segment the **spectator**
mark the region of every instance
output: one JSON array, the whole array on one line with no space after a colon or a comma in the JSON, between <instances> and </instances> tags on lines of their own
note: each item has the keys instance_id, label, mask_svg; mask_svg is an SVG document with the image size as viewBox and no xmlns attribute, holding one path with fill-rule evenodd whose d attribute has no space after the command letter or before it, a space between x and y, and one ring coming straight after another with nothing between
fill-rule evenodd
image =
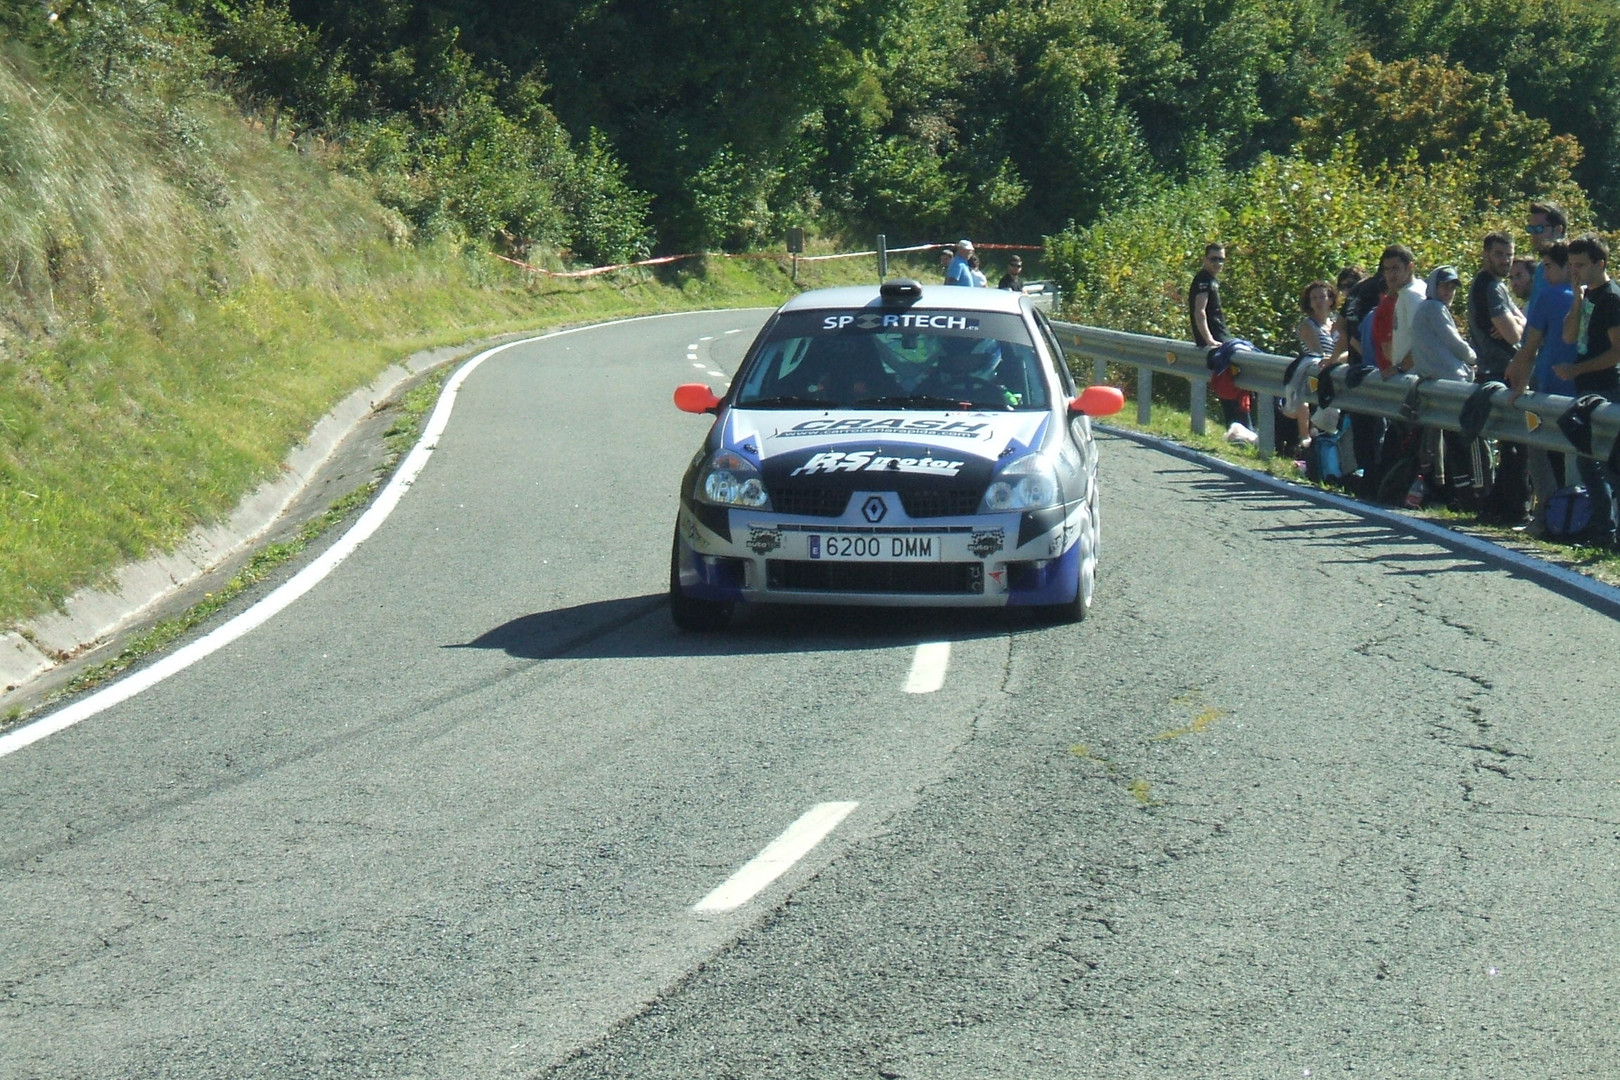
<instances>
[{"instance_id":1,"label":"spectator","mask_svg":"<svg viewBox=\"0 0 1620 1080\"><path fill-rule=\"evenodd\" d=\"M945 271L945 285L970 286L975 284L969 259L974 253L974 246L970 240L962 239L956 245L953 259Z\"/></svg>"},{"instance_id":2,"label":"spectator","mask_svg":"<svg viewBox=\"0 0 1620 1080\"><path fill-rule=\"evenodd\" d=\"M1505 280L1510 270L1514 253L1513 240L1504 232L1494 231L1483 237L1482 266L1472 282L1468 297L1468 331L1478 357L1475 379L1480 383L1504 380L1507 367L1521 343L1525 322ZM1524 444L1501 440L1496 447L1496 469L1487 500L1481 511L1482 520L1514 526L1525 521L1529 502L1528 463Z\"/></svg>"},{"instance_id":3,"label":"spectator","mask_svg":"<svg viewBox=\"0 0 1620 1080\"><path fill-rule=\"evenodd\" d=\"M1557 239L1542 250L1540 273L1545 285L1532 302L1526 316L1525 332L1519 348L1509 365L1504 379L1512 389L1514 398L1527 391L1575 397L1575 386L1571 380L1559 378L1553 371L1554 366L1576 362L1577 346L1563 340L1562 326L1573 299L1568 263L1569 243Z\"/></svg>"},{"instance_id":4,"label":"spectator","mask_svg":"<svg viewBox=\"0 0 1620 1080\"><path fill-rule=\"evenodd\" d=\"M1350 289L1341 312L1339 332L1331 362L1342 360L1349 367L1375 364L1370 338L1375 314L1386 292L1384 273L1379 269L1369 277L1363 277ZM1351 486L1364 497L1375 497L1382 467L1382 446L1389 424L1383 417L1349 411L1352 454L1359 477Z\"/></svg>"},{"instance_id":5,"label":"spectator","mask_svg":"<svg viewBox=\"0 0 1620 1080\"><path fill-rule=\"evenodd\" d=\"M998 283L998 289L1022 292L1024 287L1022 276L1022 262L1021 257L1015 254L1008 259L1007 270Z\"/></svg>"},{"instance_id":6,"label":"spectator","mask_svg":"<svg viewBox=\"0 0 1620 1080\"><path fill-rule=\"evenodd\" d=\"M1514 251L1512 239L1504 232L1492 232L1483 239L1483 266L1473 279L1468 298L1468 319L1470 336L1479 358L1478 381L1501 380L1521 341L1525 324L1524 315L1515 302L1505 281L1513 260Z\"/></svg>"},{"instance_id":7,"label":"spectator","mask_svg":"<svg viewBox=\"0 0 1620 1080\"><path fill-rule=\"evenodd\" d=\"M1410 370L1421 378L1442 379L1470 382L1474 380L1475 351L1460 334L1450 309L1460 282L1460 277L1455 267L1447 265L1432 270L1427 281L1426 298L1420 303L1415 319Z\"/></svg>"},{"instance_id":8,"label":"spectator","mask_svg":"<svg viewBox=\"0 0 1620 1080\"><path fill-rule=\"evenodd\" d=\"M1208 348L1224 342L1229 336L1224 320L1217 279L1226 261L1225 246L1218 243L1209 243L1206 247L1201 268L1194 276L1189 293L1190 317L1194 344Z\"/></svg>"},{"instance_id":9,"label":"spectator","mask_svg":"<svg viewBox=\"0 0 1620 1080\"><path fill-rule=\"evenodd\" d=\"M1461 279L1454 266L1437 267L1428 277L1425 300L1419 305L1414 322L1411 355L1413 372L1422 378L1472 382L1475 352L1459 333L1450 309ZM1422 505L1428 493L1440 487L1441 450L1444 446L1445 477L1455 486L1473 483L1472 472L1461 442L1440 427L1428 427L1422 430L1417 457L1417 475L1407 495L1406 506L1415 509Z\"/></svg>"},{"instance_id":10,"label":"spectator","mask_svg":"<svg viewBox=\"0 0 1620 1080\"><path fill-rule=\"evenodd\" d=\"M978 255L975 253L968 256L968 263L973 286L978 287L987 287L987 275L981 271Z\"/></svg>"},{"instance_id":11,"label":"spectator","mask_svg":"<svg viewBox=\"0 0 1620 1080\"><path fill-rule=\"evenodd\" d=\"M1303 353L1316 356L1326 360L1334 354L1336 341L1334 310L1338 300L1338 290L1324 280L1312 281L1302 292L1299 301L1303 316L1296 328ZM1308 401L1301 400L1295 411L1285 415L1297 422L1298 444L1301 449L1308 448L1311 441L1310 406Z\"/></svg>"},{"instance_id":12,"label":"spectator","mask_svg":"<svg viewBox=\"0 0 1620 1080\"><path fill-rule=\"evenodd\" d=\"M1539 254L1552 242L1566 239L1567 219L1561 208L1554 203L1542 201L1532 203L1528 211L1526 229L1531 238L1533 249ZM1538 265L1533 276L1531 297L1532 301L1545 283L1542 267Z\"/></svg>"},{"instance_id":13,"label":"spectator","mask_svg":"<svg viewBox=\"0 0 1620 1080\"><path fill-rule=\"evenodd\" d=\"M1544 283L1529 306L1524 338L1507 370L1505 380L1512 389L1510 400L1516 399L1525 391L1574 397L1574 382L1556 377L1552 367L1576 362L1576 346L1563 340L1562 325L1574 298L1569 279L1567 242L1558 239L1541 248L1541 276ZM1530 532L1537 537L1545 534L1548 497L1565 484L1573 484L1574 463L1566 456L1535 447L1526 448L1532 500Z\"/></svg>"},{"instance_id":14,"label":"spectator","mask_svg":"<svg viewBox=\"0 0 1620 1080\"><path fill-rule=\"evenodd\" d=\"M1563 328L1564 341L1577 345L1578 361L1554 366L1555 376L1572 380L1578 395L1596 394L1610 402L1620 399L1620 377L1615 367L1620 358L1620 289L1607 273L1608 246L1602 239L1590 233L1569 244L1568 261L1573 297ZM1616 479L1606 460L1577 456L1577 467L1591 499L1592 523L1576 541L1614 547L1616 528L1614 486Z\"/></svg>"},{"instance_id":15,"label":"spectator","mask_svg":"<svg viewBox=\"0 0 1620 1080\"><path fill-rule=\"evenodd\" d=\"M1296 326L1296 333L1300 340L1303 352L1327 358L1333 354L1336 342L1335 318L1334 311L1339 299L1338 289L1322 279L1310 283L1301 293L1299 303L1304 316Z\"/></svg>"},{"instance_id":16,"label":"spectator","mask_svg":"<svg viewBox=\"0 0 1620 1080\"><path fill-rule=\"evenodd\" d=\"M939 251L938 256L940 268L945 284L950 284L950 270L955 257L955 248L951 246L944 246Z\"/></svg>"},{"instance_id":17,"label":"spectator","mask_svg":"<svg viewBox=\"0 0 1620 1080\"><path fill-rule=\"evenodd\" d=\"M1217 279L1226 261L1225 245L1213 242L1206 245L1201 268L1193 278L1189 292L1189 310L1193 341L1201 347L1211 348L1228 340L1230 336L1225 323ZM1209 382L1221 405L1224 426L1229 440L1253 443L1258 438L1253 431L1250 394L1235 387L1229 374L1224 380L1218 375Z\"/></svg>"},{"instance_id":18,"label":"spectator","mask_svg":"<svg viewBox=\"0 0 1620 1080\"><path fill-rule=\"evenodd\" d=\"M1350 265L1341 269L1335 279L1336 290L1341 298L1347 299L1349 291L1367 277L1366 273L1360 266Z\"/></svg>"},{"instance_id":19,"label":"spectator","mask_svg":"<svg viewBox=\"0 0 1620 1080\"><path fill-rule=\"evenodd\" d=\"M1515 257L1512 261L1508 277L1511 293L1516 300L1527 302L1532 294L1535 261L1525 257Z\"/></svg>"},{"instance_id":20,"label":"spectator","mask_svg":"<svg viewBox=\"0 0 1620 1080\"><path fill-rule=\"evenodd\" d=\"M1410 370L1412 364L1411 349L1416 313L1427 293L1425 283L1415 277L1414 266L1415 258L1411 250L1403 245L1395 244L1386 248L1380 261L1388 290L1385 299L1380 301L1379 312L1390 310L1391 318L1386 338L1381 319L1375 336L1380 343L1387 342L1388 353L1378 365L1386 377L1398 371ZM1388 303L1392 295L1395 303Z\"/></svg>"},{"instance_id":21,"label":"spectator","mask_svg":"<svg viewBox=\"0 0 1620 1080\"><path fill-rule=\"evenodd\" d=\"M1344 298L1339 314L1338 335L1330 361L1344 360L1353 365L1372 362L1363 357L1360 338L1362 321L1372 314L1384 292L1384 281L1380 270L1369 277L1357 267L1349 267L1340 272L1339 279L1342 283L1351 272L1356 275L1354 283L1348 286L1341 284L1340 291Z\"/></svg>"}]
</instances>

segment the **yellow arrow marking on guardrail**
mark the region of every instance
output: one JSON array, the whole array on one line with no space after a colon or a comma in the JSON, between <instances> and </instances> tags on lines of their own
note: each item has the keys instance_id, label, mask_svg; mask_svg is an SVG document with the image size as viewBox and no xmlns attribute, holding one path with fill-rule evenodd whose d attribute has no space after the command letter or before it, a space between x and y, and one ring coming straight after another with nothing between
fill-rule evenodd
<instances>
[{"instance_id":1,"label":"yellow arrow marking on guardrail","mask_svg":"<svg viewBox=\"0 0 1620 1080\"><path fill-rule=\"evenodd\" d=\"M1542 422L1541 418L1537 414L1530 412L1526 412L1525 415L1526 426L1528 431L1535 431L1541 426Z\"/></svg>"},{"instance_id":2,"label":"yellow arrow marking on guardrail","mask_svg":"<svg viewBox=\"0 0 1620 1080\"><path fill-rule=\"evenodd\" d=\"M1174 365L1177 361L1177 357L1175 353L1167 351L1166 356L1167 362Z\"/></svg>"}]
</instances>

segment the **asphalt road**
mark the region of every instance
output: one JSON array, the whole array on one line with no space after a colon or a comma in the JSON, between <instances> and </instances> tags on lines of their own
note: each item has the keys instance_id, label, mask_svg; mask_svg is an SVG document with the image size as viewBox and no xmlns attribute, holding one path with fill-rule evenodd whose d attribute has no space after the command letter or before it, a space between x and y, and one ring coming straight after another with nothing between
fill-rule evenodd
<instances>
[{"instance_id":1,"label":"asphalt road","mask_svg":"<svg viewBox=\"0 0 1620 1080\"><path fill-rule=\"evenodd\" d=\"M551 338L495 356L469 378L433 458L384 526L315 590L259 629L133 699L0 761L0 1077L1220 1077L1620 1076L1620 750L1613 619L1501 568L1333 509L1249 486L1119 438L1104 439L1104 559L1093 616L1080 626L1042 627L998 615L754 612L721 638L678 635L662 606L676 485L705 423L668 404L673 383L733 368L762 313L716 313L646 320ZM740 908L710 913L693 907L816 805L857 804L825 839ZM937 661L950 643L939 688L912 693L920 654Z\"/></svg>"}]
</instances>

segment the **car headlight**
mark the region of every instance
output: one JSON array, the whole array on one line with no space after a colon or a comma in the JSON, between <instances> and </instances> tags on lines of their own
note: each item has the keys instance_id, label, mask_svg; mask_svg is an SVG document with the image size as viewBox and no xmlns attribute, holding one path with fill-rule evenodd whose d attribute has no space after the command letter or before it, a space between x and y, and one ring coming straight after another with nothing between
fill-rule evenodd
<instances>
[{"instance_id":1,"label":"car headlight","mask_svg":"<svg viewBox=\"0 0 1620 1080\"><path fill-rule=\"evenodd\" d=\"M989 485L981 505L981 512L1001 512L1039 509L1056 505L1062 500L1055 469L1051 461L1041 454L1029 454L1004 468Z\"/></svg>"},{"instance_id":2,"label":"car headlight","mask_svg":"<svg viewBox=\"0 0 1620 1080\"><path fill-rule=\"evenodd\" d=\"M737 453L727 450L719 450L714 453L700 470L696 480L694 495L698 499L715 505L754 508L769 508L769 497L758 469L750 462Z\"/></svg>"}]
</instances>

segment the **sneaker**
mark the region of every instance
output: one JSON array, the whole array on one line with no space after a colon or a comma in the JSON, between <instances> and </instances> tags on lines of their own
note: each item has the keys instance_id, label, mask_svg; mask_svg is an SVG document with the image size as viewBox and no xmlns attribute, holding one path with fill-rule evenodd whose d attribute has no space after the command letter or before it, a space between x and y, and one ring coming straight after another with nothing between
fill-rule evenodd
<instances>
[{"instance_id":1,"label":"sneaker","mask_svg":"<svg viewBox=\"0 0 1620 1080\"><path fill-rule=\"evenodd\" d=\"M1404 501L1405 507L1412 510L1420 509L1428 492L1428 484L1422 476L1418 476L1413 482L1406 495Z\"/></svg>"},{"instance_id":2,"label":"sneaker","mask_svg":"<svg viewBox=\"0 0 1620 1080\"><path fill-rule=\"evenodd\" d=\"M1529 523L1512 526L1514 532L1520 533L1529 538L1536 539L1545 539L1549 536L1545 519L1532 519Z\"/></svg>"},{"instance_id":3,"label":"sneaker","mask_svg":"<svg viewBox=\"0 0 1620 1080\"><path fill-rule=\"evenodd\" d=\"M1239 443L1251 446L1257 445L1259 440L1258 434L1239 422L1234 422L1228 428L1225 436L1227 441L1233 443Z\"/></svg>"}]
</instances>

